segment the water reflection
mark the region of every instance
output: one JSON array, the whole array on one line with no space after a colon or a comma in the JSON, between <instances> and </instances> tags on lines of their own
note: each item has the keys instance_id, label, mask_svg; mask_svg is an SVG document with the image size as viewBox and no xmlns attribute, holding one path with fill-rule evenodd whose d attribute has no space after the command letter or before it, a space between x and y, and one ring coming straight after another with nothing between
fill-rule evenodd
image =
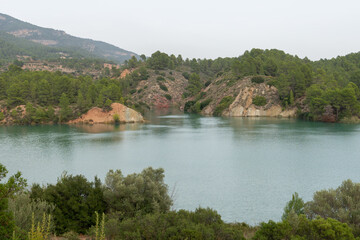
<instances>
[{"instance_id":1,"label":"water reflection","mask_svg":"<svg viewBox=\"0 0 360 240\"><path fill-rule=\"evenodd\" d=\"M80 124L72 126L70 127L76 127L79 132L92 133L100 133L109 132L128 131L134 131L139 130L142 126L142 124L136 123L131 123L127 124L92 124L94 125L86 124Z\"/></svg>"}]
</instances>

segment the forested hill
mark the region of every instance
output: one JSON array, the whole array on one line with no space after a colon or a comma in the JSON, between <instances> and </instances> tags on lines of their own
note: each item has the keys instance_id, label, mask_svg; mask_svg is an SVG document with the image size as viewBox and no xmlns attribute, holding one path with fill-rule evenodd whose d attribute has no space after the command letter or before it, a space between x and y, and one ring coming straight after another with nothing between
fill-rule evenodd
<instances>
[{"instance_id":1,"label":"forested hill","mask_svg":"<svg viewBox=\"0 0 360 240\"><path fill-rule=\"evenodd\" d=\"M30 48L36 45L31 45L31 41L52 48L42 49L50 52L55 52L53 48L60 49L65 52L78 53L86 57L91 56L121 63L126 60L131 58L133 56L137 56L136 54L107 43L99 41L95 41L90 39L86 39L75 37L65 33L65 32L48 28L44 28L24 22L7 15L0 13L0 32L2 32L0 39L2 42L4 37L9 38L3 33L7 33L17 38L29 41L27 47ZM26 45L24 40L21 45Z\"/></svg>"},{"instance_id":2,"label":"forested hill","mask_svg":"<svg viewBox=\"0 0 360 240\"><path fill-rule=\"evenodd\" d=\"M135 56L125 62L123 66L107 68L98 79L76 75L22 70L19 66L10 65L8 71L0 74L0 120L9 119L5 122L24 123L63 122L76 117L95 106L106 109L114 102L119 102L140 111L152 108L164 108L175 106L187 112L219 116L296 116L310 120L331 122L346 121L359 122L360 110L360 52L328 60L313 61L297 57L275 49L269 50L253 49L236 58L200 59L183 59L181 55L175 56L157 51L149 57L141 55L139 61ZM33 115L23 117L24 110L18 106L28 107ZM63 108L67 114L62 113Z\"/></svg>"},{"instance_id":3,"label":"forested hill","mask_svg":"<svg viewBox=\"0 0 360 240\"><path fill-rule=\"evenodd\" d=\"M136 87L133 93L133 98L155 106L160 102L163 106L166 99L170 105L180 101L185 111L196 113L215 115L232 116L235 106L240 106L237 116L252 116L248 115L241 115L247 108L251 108L254 113L267 111L276 105L279 111L292 110L294 114L307 119L319 120L332 122L353 117L358 117L360 113L360 52L328 60L312 61L306 58L302 59L279 50L273 49L269 50L253 49L236 58L198 59L183 59L181 55L177 56L156 52L143 61L128 60L126 67L135 71L128 77L133 77ZM151 76L139 82L139 73L149 73L141 75ZM178 98L179 90L182 97Z\"/></svg>"}]
</instances>

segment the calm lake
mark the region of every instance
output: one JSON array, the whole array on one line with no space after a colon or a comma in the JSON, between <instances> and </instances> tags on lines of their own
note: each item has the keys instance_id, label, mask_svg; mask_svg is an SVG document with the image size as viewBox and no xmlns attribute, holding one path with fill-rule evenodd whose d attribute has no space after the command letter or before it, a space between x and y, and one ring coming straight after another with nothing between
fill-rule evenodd
<instances>
[{"instance_id":1,"label":"calm lake","mask_svg":"<svg viewBox=\"0 0 360 240\"><path fill-rule=\"evenodd\" d=\"M103 180L109 169L121 169L124 174L139 172L148 166L165 168L165 181L169 186L170 193L174 191L175 209L184 209L193 210L200 206L215 208L226 222L235 221L254 224L271 219L280 220L285 205L295 191L306 201L310 200L315 191L339 186L343 180L349 179L360 182L360 125L316 123L290 119L256 118L224 118L181 115L148 115L148 124L133 124L116 126L108 125L101 125L77 127L73 126L26 126L0 127L0 162L6 166L11 173L20 170L29 183L54 183L64 170L72 174L82 174L92 180L96 174Z\"/></svg>"}]
</instances>

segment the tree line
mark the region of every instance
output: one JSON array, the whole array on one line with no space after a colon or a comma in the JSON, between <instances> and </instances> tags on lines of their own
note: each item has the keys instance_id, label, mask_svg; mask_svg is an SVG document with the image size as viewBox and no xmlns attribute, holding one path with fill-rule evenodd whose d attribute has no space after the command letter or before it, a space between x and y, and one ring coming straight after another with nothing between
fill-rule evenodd
<instances>
[{"instance_id":1,"label":"tree line","mask_svg":"<svg viewBox=\"0 0 360 240\"><path fill-rule=\"evenodd\" d=\"M94 239L237 239L241 240L250 239L259 240L308 239L315 240L319 239L342 240L360 239L360 219L358 202L360 197L360 184L347 179L336 189L323 190L315 193L311 201L304 203L297 193L293 194L292 199L286 204L281 221L277 222L271 220L255 226L250 226L245 223L225 223L214 209L198 207L195 211L179 210L170 210L173 202L168 187L164 182L164 169L145 168L141 173L136 173L124 176L120 170L110 170L106 176L104 183L97 177L90 181L81 175L62 174L57 183L44 185L34 184L29 188L19 172L7 178L8 170L0 163L0 239L32 239L49 239L51 235L63 236L67 239L78 239L79 234L85 234ZM35 235L39 238L30 238Z\"/></svg>"},{"instance_id":2,"label":"tree line","mask_svg":"<svg viewBox=\"0 0 360 240\"><path fill-rule=\"evenodd\" d=\"M360 80L360 53L353 53L348 55L327 60L312 61L306 58L302 59L279 50L273 49L269 50L253 49L238 57L232 58L202 59L183 59L181 55L170 55L158 51L154 53L149 57L141 56L142 60L137 60L135 57L125 62L124 68L135 68L140 67L155 70L165 70L167 69L181 71L185 68L191 70L183 72L183 76L189 81L187 89L184 92L184 97L194 97L196 101L203 100L199 95L203 89L216 79L221 78L227 81L230 88L234 81L239 81L246 76L263 76L267 79L266 84L277 87L279 93L279 97L284 108L291 106L296 106L302 110L301 116L308 119L316 120L320 120L325 113L332 115L336 121L346 117L359 116L360 112L359 94ZM199 81L201 75L207 81ZM306 102L301 101L306 98ZM303 106L305 103L307 107Z\"/></svg>"}]
</instances>

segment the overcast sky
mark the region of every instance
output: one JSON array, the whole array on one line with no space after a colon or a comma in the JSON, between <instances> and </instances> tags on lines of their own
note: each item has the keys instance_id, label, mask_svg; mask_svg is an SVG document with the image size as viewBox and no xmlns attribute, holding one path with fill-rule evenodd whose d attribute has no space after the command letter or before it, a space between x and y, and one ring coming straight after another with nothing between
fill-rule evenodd
<instances>
[{"instance_id":1,"label":"overcast sky","mask_svg":"<svg viewBox=\"0 0 360 240\"><path fill-rule=\"evenodd\" d=\"M47 0L0 0L0 12L39 26L63 30L69 34L80 37L104 41L133 52L149 55L158 50L171 54L181 54L185 57L205 58L228 57L239 56L246 50L253 48L271 49L276 48L301 57L308 57L313 60L334 57L360 51L360 0L247 0L142 0L63 0L59 1Z\"/></svg>"}]
</instances>

